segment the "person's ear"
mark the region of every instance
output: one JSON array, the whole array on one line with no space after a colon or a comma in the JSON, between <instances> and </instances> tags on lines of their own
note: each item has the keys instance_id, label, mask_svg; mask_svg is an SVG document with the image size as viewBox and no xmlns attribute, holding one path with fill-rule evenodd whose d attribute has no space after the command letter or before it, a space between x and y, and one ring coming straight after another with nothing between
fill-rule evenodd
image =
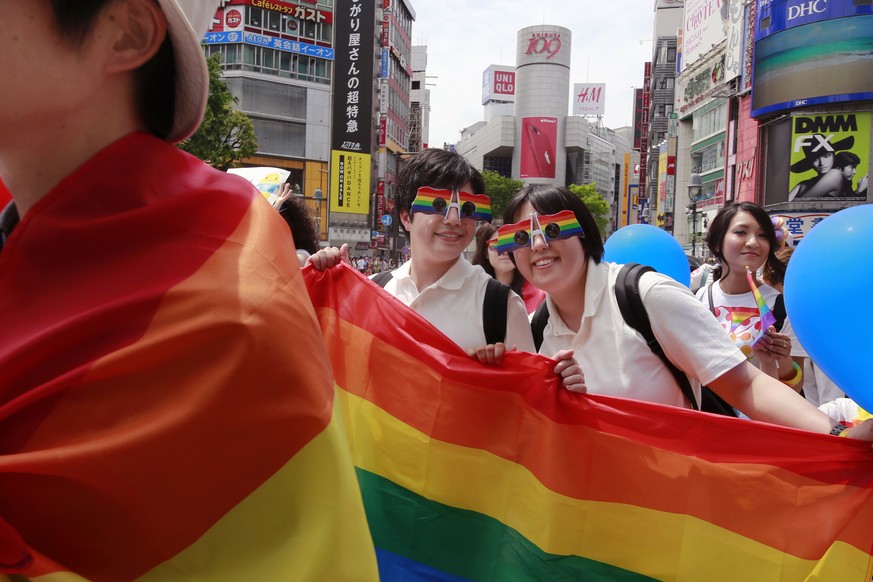
<instances>
[{"instance_id":1,"label":"person's ear","mask_svg":"<svg viewBox=\"0 0 873 582\"><path fill-rule=\"evenodd\" d=\"M408 231L411 229L412 219L409 214L408 210L401 210L399 214L400 220L402 224L406 229Z\"/></svg>"},{"instance_id":2,"label":"person's ear","mask_svg":"<svg viewBox=\"0 0 873 582\"><path fill-rule=\"evenodd\" d=\"M168 33L166 17L154 0L118 0L111 3L104 9L100 23L102 33L106 35L110 49L105 68L107 72L112 73L136 70L147 62L157 53Z\"/></svg>"}]
</instances>

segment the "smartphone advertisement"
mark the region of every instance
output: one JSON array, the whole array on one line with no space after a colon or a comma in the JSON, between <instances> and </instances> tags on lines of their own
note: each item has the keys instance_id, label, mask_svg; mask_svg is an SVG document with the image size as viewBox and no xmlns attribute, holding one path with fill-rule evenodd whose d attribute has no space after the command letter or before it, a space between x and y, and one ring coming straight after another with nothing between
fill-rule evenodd
<instances>
[{"instance_id":1,"label":"smartphone advertisement","mask_svg":"<svg viewBox=\"0 0 873 582\"><path fill-rule=\"evenodd\" d=\"M522 119L521 149L520 154L520 178L555 178L555 155L557 143L557 118L551 117L527 117Z\"/></svg>"}]
</instances>

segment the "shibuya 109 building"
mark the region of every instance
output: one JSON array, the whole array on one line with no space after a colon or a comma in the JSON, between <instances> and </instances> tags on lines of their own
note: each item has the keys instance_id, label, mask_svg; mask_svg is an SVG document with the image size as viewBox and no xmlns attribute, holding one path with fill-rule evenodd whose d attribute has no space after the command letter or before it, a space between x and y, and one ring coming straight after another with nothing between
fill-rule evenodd
<instances>
[{"instance_id":1,"label":"shibuya 109 building","mask_svg":"<svg viewBox=\"0 0 873 582\"><path fill-rule=\"evenodd\" d=\"M613 203L631 178L626 170L631 164L632 128L616 130L604 128L600 122L605 98L604 85L597 83L573 85L573 115L568 115L571 103L570 68L572 33L568 28L552 25L535 25L517 31L516 66L492 65L484 71L482 98L485 119L462 130L460 140L455 146L456 151L467 158L474 166L528 183L577 184L593 184L604 198ZM619 221L614 215L612 227Z\"/></svg>"}]
</instances>

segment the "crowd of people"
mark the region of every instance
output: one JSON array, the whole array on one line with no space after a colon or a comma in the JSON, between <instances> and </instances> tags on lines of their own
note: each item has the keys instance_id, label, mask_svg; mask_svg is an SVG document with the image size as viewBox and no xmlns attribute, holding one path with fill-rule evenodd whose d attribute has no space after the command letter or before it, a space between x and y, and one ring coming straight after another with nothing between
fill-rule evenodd
<instances>
[{"instance_id":1,"label":"crowd of people","mask_svg":"<svg viewBox=\"0 0 873 582\"><path fill-rule=\"evenodd\" d=\"M398 262L392 257L381 254L377 255L359 255L350 257L350 264L361 273L367 276L373 275L385 271L392 271L409 260L409 254L401 254Z\"/></svg>"}]
</instances>

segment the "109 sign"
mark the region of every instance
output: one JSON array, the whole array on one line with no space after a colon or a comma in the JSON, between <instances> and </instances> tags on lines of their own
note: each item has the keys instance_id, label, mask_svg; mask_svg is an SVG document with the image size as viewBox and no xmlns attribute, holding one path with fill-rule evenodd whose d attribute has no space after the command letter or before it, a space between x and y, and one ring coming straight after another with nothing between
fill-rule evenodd
<instances>
[{"instance_id":1,"label":"109 sign","mask_svg":"<svg viewBox=\"0 0 873 582\"><path fill-rule=\"evenodd\" d=\"M538 33L531 36L528 47L525 53L526 55L547 53L546 59L549 59L556 55L561 49L561 41L560 34L552 33Z\"/></svg>"}]
</instances>

